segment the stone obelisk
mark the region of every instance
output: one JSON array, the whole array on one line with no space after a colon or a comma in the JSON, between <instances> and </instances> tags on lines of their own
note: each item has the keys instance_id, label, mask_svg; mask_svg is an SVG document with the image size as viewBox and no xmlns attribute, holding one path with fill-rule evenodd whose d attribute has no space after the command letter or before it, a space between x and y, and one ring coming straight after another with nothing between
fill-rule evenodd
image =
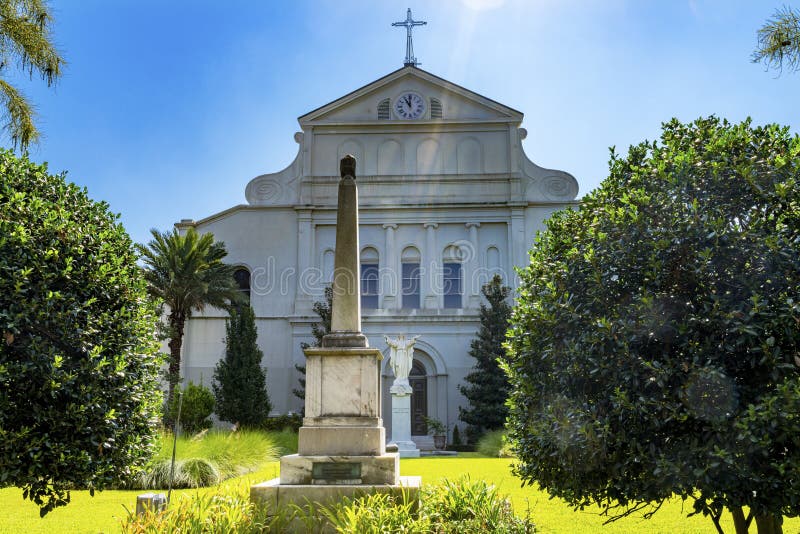
<instances>
[{"instance_id":1,"label":"stone obelisk","mask_svg":"<svg viewBox=\"0 0 800 534\"><path fill-rule=\"evenodd\" d=\"M420 481L420 477L400 477L398 453L386 453L385 432L381 419L380 372L381 351L370 347L361 330L358 223L358 196L355 178L356 160L348 154L340 162L341 179L339 183L332 307L331 332L322 338L322 347L305 348L306 367L305 418L299 431L298 454L283 456L280 461L280 478L251 487L251 500L273 510L292 503L324 502L366 491L417 492Z\"/></svg>"},{"instance_id":2,"label":"stone obelisk","mask_svg":"<svg viewBox=\"0 0 800 534\"><path fill-rule=\"evenodd\" d=\"M358 194L355 179L356 159L348 154L340 162L341 179L338 188L338 198L336 232L331 319L331 332L322 339L322 347L367 347L368 343L361 331L360 279L358 217Z\"/></svg>"}]
</instances>

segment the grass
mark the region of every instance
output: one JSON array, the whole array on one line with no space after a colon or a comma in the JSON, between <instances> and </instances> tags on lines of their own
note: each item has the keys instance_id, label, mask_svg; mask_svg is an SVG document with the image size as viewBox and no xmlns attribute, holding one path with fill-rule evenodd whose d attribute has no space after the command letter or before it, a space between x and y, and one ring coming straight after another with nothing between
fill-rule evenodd
<instances>
[{"instance_id":1,"label":"grass","mask_svg":"<svg viewBox=\"0 0 800 534\"><path fill-rule=\"evenodd\" d=\"M535 488L520 488L520 481L510 474L511 459L481 457L475 453L463 453L456 457L435 457L401 460L402 475L422 475L424 484L435 484L445 479L456 480L466 473L474 480L480 479L497 486L500 493L508 495L518 513L530 512L539 532L553 534L628 534L632 533L653 534L712 534L716 532L710 519L702 517L685 518L691 507L690 503L684 508L679 500L668 503L649 521L635 515L603 527L604 518L598 515L598 509L574 511L562 501L548 498L547 494ZM0 490L0 533L49 534L56 533L111 533L119 531L119 520L127 516L126 508L134 509L136 497L143 490L110 491L98 492L93 499L84 491L72 492L72 501L68 506L55 510L43 519L38 518L38 508L28 501L23 501L20 489L9 488ZM173 500L184 494L213 494L278 477L278 462L270 462L252 473L231 479L211 488L180 490L173 492ZM789 534L800 532L800 518L785 520L784 533ZM726 516L724 524L726 532L733 532L732 522Z\"/></svg>"},{"instance_id":2,"label":"grass","mask_svg":"<svg viewBox=\"0 0 800 534\"><path fill-rule=\"evenodd\" d=\"M193 437L180 436L177 442L173 488L189 488L211 486L231 478L240 476L255 470L266 462L278 459L282 453L296 450L296 443L292 443L292 432L266 432L242 430L234 433L218 431L207 432ZM173 436L168 433L161 433L159 450L148 468L134 483L131 487L137 489L164 489L168 487L171 474L171 461L173 446Z\"/></svg>"},{"instance_id":3,"label":"grass","mask_svg":"<svg viewBox=\"0 0 800 534\"><path fill-rule=\"evenodd\" d=\"M685 517L692 510L690 502L684 503L678 499L668 502L649 520L642 519L640 515L635 515L604 526L606 518L599 515L600 509L595 507L580 511L575 511L560 499L550 499L547 493L537 488L520 486L520 480L511 475L510 468L514 459L481 457L478 453L462 453L455 457L405 459L400 462L402 475L421 475L425 484L434 484L446 478L454 480L467 472L472 479L483 479L496 485L499 492L511 498L515 510L519 515L529 511L537 528L536 533L556 534L717 534L710 518L699 516ZM800 533L800 518L785 519L783 528L786 534ZM728 514L723 521L724 532L733 534L733 524ZM756 532L753 524L750 532Z\"/></svg>"}]
</instances>

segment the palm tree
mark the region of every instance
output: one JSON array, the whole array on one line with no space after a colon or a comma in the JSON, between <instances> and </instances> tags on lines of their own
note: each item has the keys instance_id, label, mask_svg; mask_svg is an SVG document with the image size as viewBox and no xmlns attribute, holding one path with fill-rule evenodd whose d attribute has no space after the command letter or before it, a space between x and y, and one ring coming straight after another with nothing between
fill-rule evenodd
<instances>
[{"instance_id":1,"label":"palm tree","mask_svg":"<svg viewBox=\"0 0 800 534\"><path fill-rule=\"evenodd\" d=\"M50 87L61 75L65 62L51 41L50 26L53 20L46 3L42 0L0 0L0 75L10 64L15 63L32 78L35 70ZM24 150L39 138L39 133L34 124L33 119L35 114L31 105L17 89L4 79L0 77L0 100L5 108L5 126L14 146Z\"/></svg>"},{"instance_id":2,"label":"palm tree","mask_svg":"<svg viewBox=\"0 0 800 534\"><path fill-rule=\"evenodd\" d=\"M243 299L233 276L234 267L221 262L227 253L223 242L215 242L212 233L200 234L192 227L184 235L180 234L177 229L162 233L155 229L150 230L154 238L146 245L137 245L145 266L145 276L149 293L168 307L169 344L170 354L168 373L169 386L167 403L169 407L175 386L179 380L182 343L186 321L194 311L201 311L208 305L226 309L232 304Z\"/></svg>"},{"instance_id":3,"label":"palm tree","mask_svg":"<svg viewBox=\"0 0 800 534\"><path fill-rule=\"evenodd\" d=\"M800 70L800 10L795 10L790 7L786 6L781 9L777 9L775 13L758 31L758 46L752 57L753 62L763 62L767 68L775 68L781 72L784 66L793 71Z\"/></svg>"}]
</instances>

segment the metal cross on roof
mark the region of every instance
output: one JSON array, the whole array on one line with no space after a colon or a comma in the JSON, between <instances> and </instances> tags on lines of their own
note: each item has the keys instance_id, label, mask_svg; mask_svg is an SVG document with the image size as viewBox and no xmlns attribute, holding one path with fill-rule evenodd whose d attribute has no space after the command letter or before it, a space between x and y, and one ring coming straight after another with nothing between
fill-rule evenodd
<instances>
[{"instance_id":1,"label":"metal cross on roof","mask_svg":"<svg viewBox=\"0 0 800 534\"><path fill-rule=\"evenodd\" d=\"M410 8L407 9L407 19L404 21L391 23L393 27L405 27L407 31L406 56L405 57L404 66L415 66L419 64L413 54L412 29L415 26L427 25L427 22L423 21L414 21L412 17L412 13Z\"/></svg>"}]
</instances>

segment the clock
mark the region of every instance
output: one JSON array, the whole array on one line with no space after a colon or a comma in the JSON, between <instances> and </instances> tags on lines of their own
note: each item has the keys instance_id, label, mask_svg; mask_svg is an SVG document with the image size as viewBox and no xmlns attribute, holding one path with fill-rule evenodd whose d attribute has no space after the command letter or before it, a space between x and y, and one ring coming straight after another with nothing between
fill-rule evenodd
<instances>
[{"instance_id":1,"label":"clock","mask_svg":"<svg viewBox=\"0 0 800 534\"><path fill-rule=\"evenodd\" d=\"M397 97L394 103L394 111L397 117L403 119L419 119L426 112L426 104L424 99L419 94L412 92L406 92Z\"/></svg>"}]
</instances>

